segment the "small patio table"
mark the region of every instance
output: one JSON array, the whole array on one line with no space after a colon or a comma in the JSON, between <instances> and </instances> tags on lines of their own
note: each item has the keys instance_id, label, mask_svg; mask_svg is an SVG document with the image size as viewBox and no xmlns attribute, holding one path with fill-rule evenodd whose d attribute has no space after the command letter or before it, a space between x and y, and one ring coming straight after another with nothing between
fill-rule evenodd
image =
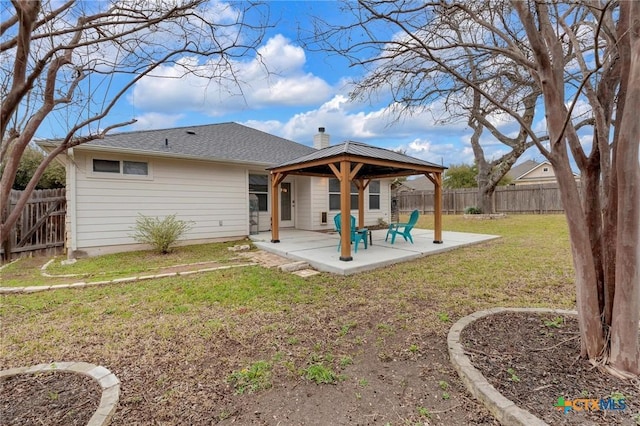
<instances>
[{"instance_id":1,"label":"small patio table","mask_svg":"<svg viewBox=\"0 0 640 426\"><path fill-rule=\"evenodd\" d=\"M356 229L356 232L359 233L364 234L368 234L369 241L369 245L372 245L372 232L370 229L366 228L361 228L363 229ZM366 238L366 235L365 236Z\"/></svg>"}]
</instances>

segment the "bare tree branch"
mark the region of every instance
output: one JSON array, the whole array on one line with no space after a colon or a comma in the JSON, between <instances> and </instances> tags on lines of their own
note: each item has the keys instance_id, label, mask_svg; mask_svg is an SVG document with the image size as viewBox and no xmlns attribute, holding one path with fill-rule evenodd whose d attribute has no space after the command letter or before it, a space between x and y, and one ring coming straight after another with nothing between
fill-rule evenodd
<instances>
[{"instance_id":1,"label":"bare tree branch","mask_svg":"<svg viewBox=\"0 0 640 426\"><path fill-rule=\"evenodd\" d=\"M16 217L14 213L8 214L6 206L20 159L28 145L55 111L84 111L88 114L71 114L76 122L67 123L66 136L41 165L23 193L16 210L26 201L46 166L57 155L72 147L103 137L108 131L135 122L130 120L115 124L103 123L117 104L141 79L149 77L161 66L167 64L180 64L184 75L195 74L201 77L239 83L232 58L238 58L255 51L261 42L268 23L260 19L249 23L247 13L260 7L257 3L227 5L230 9L221 19L211 14L209 3L204 0L164 1L149 2L142 0L110 3L94 3L72 0L59 5L47 0L25 2L13 0L14 13L1 23L0 53L14 57L12 72L4 74L0 86L2 97L0 109L0 163L3 167L0 182L0 203L3 230L10 228ZM96 99L97 91L91 91L90 81L98 75L109 79L120 77L119 86L101 92L102 100ZM184 57L207 59L207 69L181 62ZM4 241L7 234L3 231L0 240ZM82 96L86 89L92 96Z\"/></svg>"}]
</instances>

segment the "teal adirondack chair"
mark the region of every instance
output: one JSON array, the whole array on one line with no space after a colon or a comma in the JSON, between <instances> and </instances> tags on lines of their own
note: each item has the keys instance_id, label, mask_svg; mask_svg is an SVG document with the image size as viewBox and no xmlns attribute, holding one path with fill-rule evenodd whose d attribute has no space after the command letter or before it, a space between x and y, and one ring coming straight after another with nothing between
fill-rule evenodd
<instances>
[{"instance_id":1,"label":"teal adirondack chair","mask_svg":"<svg viewBox=\"0 0 640 426\"><path fill-rule=\"evenodd\" d=\"M354 216L350 216L351 240L351 242L355 244L355 251L357 254L359 242L363 240L365 249L369 248L368 247L367 238L368 228L356 229L356 220ZM341 236L341 214L337 214L334 218L335 228ZM341 244L341 237L338 246L338 251L340 250Z\"/></svg>"},{"instance_id":2,"label":"teal adirondack chair","mask_svg":"<svg viewBox=\"0 0 640 426\"><path fill-rule=\"evenodd\" d=\"M388 230L385 240L386 242L390 234L391 236L391 244L395 244L395 239L398 234L402 236L405 241L410 241L413 245L413 239L411 235L411 231L416 224L419 216L419 210L414 210L411 214L408 222L404 223L390 224Z\"/></svg>"}]
</instances>

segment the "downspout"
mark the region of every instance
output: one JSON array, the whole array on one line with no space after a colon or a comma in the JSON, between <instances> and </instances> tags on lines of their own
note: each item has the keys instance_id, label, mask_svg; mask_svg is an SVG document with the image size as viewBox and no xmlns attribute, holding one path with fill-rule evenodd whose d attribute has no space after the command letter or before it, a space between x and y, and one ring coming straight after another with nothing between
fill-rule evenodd
<instances>
[{"instance_id":1,"label":"downspout","mask_svg":"<svg viewBox=\"0 0 640 426\"><path fill-rule=\"evenodd\" d=\"M66 157L67 157L66 178L66 199L67 203L66 210L66 216L65 223L67 227L66 233L68 237L66 242L67 256L70 259L75 258L75 254L77 250L77 204L76 200L77 194L77 168L75 160L73 147L67 150Z\"/></svg>"}]
</instances>

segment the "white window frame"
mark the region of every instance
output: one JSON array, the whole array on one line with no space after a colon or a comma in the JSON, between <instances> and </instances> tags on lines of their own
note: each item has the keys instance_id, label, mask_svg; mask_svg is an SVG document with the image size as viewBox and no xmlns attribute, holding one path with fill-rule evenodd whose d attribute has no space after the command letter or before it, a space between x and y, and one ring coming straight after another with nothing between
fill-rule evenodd
<instances>
[{"instance_id":1,"label":"white window frame","mask_svg":"<svg viewBox=\"0 0 640 426\"><path fill-rule=\"evenodd\" d=\"M381 189L382 185L380 180L372 180L368 186L369 196L369 210L377 210L375 211L381 210ZM377 208L375 208L371 206L371 202L372 198L377 198L377 202L378 204ZM373 192L371 191L373 183L377 183L378 189L377 187L377 192Z\"/></svg>"},{"instance_id":2,"label":"white window frame","mask_svg":"<svg viewBox=\"0 0 640 426\"><path fill-rule=\"evenodd\" d=\"M337 195L339 202L341 201L340 196L340 191L331 191L331 185L332 181L336 181L340 184L339 180L336 178L330 178L328 183L329 205L329 211L341 211L341 206L336 209L331 207L331 198L333 194L334 198ZM350 210L358 210L358 189L352 181L351 184L350 202L351 202Z\"/></svg>"},{"instance_id":3,"label":"white window frame","mask_svg":"<svg viewBox=\"0 0 640 426\"><path fill-rule=\"evenodd\" d=\"M265 174L261 173L251 173L250 171L248 178L249 179L248 184L248 188L249 194L264 195L266 196L266 209L264 210L259 209L258 211L262 213L269 212L269 176ZM251 176L263 176L266 180L266 191L251 191Z\"/></svg>"}]
</instances>

